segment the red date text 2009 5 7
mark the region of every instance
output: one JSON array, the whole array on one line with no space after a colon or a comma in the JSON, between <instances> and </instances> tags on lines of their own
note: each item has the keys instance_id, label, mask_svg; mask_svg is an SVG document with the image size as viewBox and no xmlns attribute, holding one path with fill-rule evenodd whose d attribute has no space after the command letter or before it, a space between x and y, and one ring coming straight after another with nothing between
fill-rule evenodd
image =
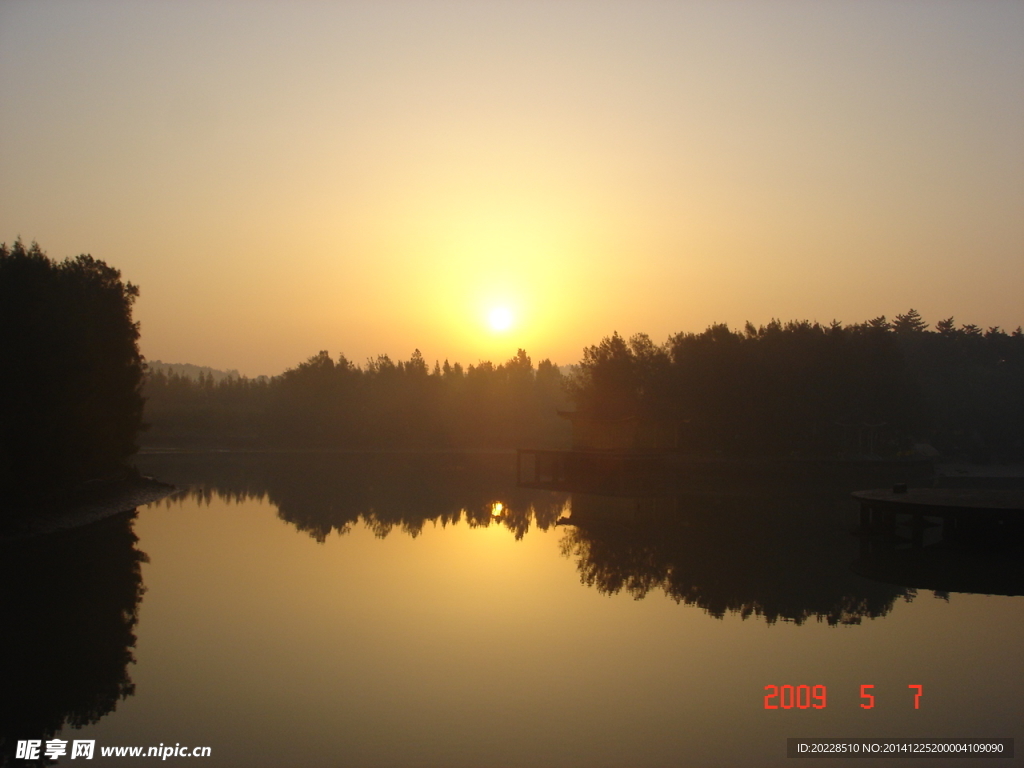
<instances>
[{"instance_id":1,"label":"red date text 2009 5 7","mask_svg":"<svg viewBox=\"0 0 1024 768\"><path fill-rule=\"evenodd\" d=\"M810 686L806 685L768 685L763 688L768 692L764 697L764 709L807 709L811 708L824 709L827 704L827 688L823 685ZM875 696L872 692L874 685L860 685L861 709L872 709L875 705ZM923 692L923 685L911 684L908 688L917 691L914 695L914 709L920 709L920 703Z\"/></svg>"}]
</instances>

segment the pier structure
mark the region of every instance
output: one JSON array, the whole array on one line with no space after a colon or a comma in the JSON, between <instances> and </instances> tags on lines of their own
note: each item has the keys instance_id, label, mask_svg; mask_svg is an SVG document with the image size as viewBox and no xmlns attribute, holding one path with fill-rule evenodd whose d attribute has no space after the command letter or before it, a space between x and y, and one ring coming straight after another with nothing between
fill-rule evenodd
<instances>
[{"instance_id":1,"label":"pier structure","mask_svg":"<svg viewBox=\"0 0 1024 768\"><path fill-rule=\"evenodd\" d=\"M945 541L1002 538L1005 542L1019 537L1024 530L1024 490L1015 489L943 488L908 488L904 485L897 485L889 489L856 491L851 496L860 503L860 533L868 535L884 534L891 537L896 535L898 527L909 526L911 545L916 548L924 546L925 530L940 525L942 537Z\"/></svg>"}]
</instances>

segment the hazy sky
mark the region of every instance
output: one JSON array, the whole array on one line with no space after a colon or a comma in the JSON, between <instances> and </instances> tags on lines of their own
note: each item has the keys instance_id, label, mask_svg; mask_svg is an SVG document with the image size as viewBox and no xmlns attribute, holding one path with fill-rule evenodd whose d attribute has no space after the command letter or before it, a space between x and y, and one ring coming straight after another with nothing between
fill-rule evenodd
<instances>
[{"instance_id":1,"label":"hazy sky","mask_svg":"<svg viewBox=\"0 0 1024 768\"><path fill-rule=\"evenodd\" d=\"M35 240L54 258L88 252L116 267L143 292L136 307L146 357L274 375L324 348L359 362L383 352L404 360L418 346L428 360L503 361L524 346L533 358L571 364L606 334L645 331L660 343L676 331L778 318L852 322L917 308L930 323L953 314L959 322L1014 327L1024 322L1024 1L876 2L465 1L367 2L65 2L0 0L0 241ZM497 333L486 322L495 306L512 312L513 327Z\"/></svg>"}]
</instances>

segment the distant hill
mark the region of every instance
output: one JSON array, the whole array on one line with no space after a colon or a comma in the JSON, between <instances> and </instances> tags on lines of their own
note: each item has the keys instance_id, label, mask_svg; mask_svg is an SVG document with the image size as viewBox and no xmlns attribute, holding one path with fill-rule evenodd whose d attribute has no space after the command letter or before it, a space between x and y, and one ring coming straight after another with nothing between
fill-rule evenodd
<instances>
[{"instance_id":1,"label":"distant hill","mask_svg":"<svg viewBox=\"0 0 1024 768\"><path fill-rule=\"evenodd\" d=\"M240 378L241 376L238 370L234 369L226 371L205 366L201 366L185 363L165 363L159 360L151 360L146 362L152 372L161 371L168 375L173 373L194 380L198 380L201 374L208 376L212 376L215 382L232 378Z\"/></svg>"}]
</instances>

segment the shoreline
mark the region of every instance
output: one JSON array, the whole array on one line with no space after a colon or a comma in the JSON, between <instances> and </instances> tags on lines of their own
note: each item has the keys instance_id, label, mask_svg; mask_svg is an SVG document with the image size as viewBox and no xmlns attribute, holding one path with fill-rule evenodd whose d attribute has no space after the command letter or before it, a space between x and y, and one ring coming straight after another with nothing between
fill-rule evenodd
<instances>
[{"instance_id":1,"label":"shoreline","mask_svg":"<svg viewBox=\"0 0 1024 768\"><path fill-rule=\"evenodd\" d=\"M0 540L8 541L44 535L81 527L117 514L163 499L180 490L176 486L145 476L133 476L94 487L80 488L63 496L41 500L3 502L16 510L0 524Z\"/></svg>"}]
</instances>

